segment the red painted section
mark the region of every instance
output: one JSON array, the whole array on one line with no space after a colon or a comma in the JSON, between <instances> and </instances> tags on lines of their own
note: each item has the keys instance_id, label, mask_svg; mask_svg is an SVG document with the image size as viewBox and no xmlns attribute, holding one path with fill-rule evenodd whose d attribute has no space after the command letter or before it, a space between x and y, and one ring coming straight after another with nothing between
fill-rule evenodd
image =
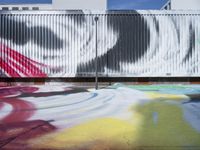
<instances>
[{"instance_id":1,"label":"red painted section","mask_svg":"<svg viewBox=\"0 0 200 150\"><path fill-rule=\"evenodd\" d=\"M15 71L16 70L12 68L11 65L10 65L7 63L1 58L0 59L0 67L4 69L3 70L10 76L15 77L20 77L20 75Z\"/></svg>"},{"instance_id":2,"label":"red painted section","mask_svg":"<svg viewBox=\"0 0 200 150\"><path fill-rule=\"evenodd\" d=\"M4 56L9 58L5 59L8 61L6 63L3 58L0 58L0 68L2 68L6 73L8 75L11 77L47 77L46 73L45 73L39 68L42 67L47 67L46 65L39 63L21 54L10 48L5 46L5 45L0 44L0 53L6 55ZM25 69L22 69L23 68Z\"/></svg>"}]
</instances>

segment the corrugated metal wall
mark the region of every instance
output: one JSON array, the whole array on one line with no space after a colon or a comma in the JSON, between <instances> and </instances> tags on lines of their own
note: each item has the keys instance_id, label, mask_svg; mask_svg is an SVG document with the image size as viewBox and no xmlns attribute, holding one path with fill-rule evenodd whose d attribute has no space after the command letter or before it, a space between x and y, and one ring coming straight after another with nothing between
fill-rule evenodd
<instances>
[{"instance_id":1,"label":"corrugated metal wall","mask_svg":"<svg viewBox=\"0 0 200 150\"><path fill-rule=\"evenodd\" d=\"M41 11L37 12L33 11L16 11L14 12L0 12L0 77L7 77L87 77L95 75L95 57L96 33L97 35L98 61L98 68L99 76L120 77L144 77L167 76L199 76L200 72L200 62L199 58L200 54L200 11L117 11L101 12L67 11ZM97 15L99 19L96 26L94 19ZM97 27L98 33L94 32Z\"/></svg>"}]
</instances>

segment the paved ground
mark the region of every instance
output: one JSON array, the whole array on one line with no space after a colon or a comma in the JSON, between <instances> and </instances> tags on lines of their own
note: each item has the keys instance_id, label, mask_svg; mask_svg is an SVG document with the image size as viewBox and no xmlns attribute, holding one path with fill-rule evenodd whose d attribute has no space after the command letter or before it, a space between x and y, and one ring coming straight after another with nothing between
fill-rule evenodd
<instances>
[{"instance_id":1,"label":"paved ground","mask_svg":"<svg viewBox=\"0 0 200 150\"><path fill-rule=\"evenodd\" d=\"M84 85L69 83L47 83L43 85L36 85L28 83L8 84L0 83L0 148L3 149L55 149L78 150L150 150L194 150L200 150L200 85L180 84L133 85L115 84L106 88L107 85L100 85L101 89L96 91L93 88L93 84L89 83Z\"/></svg>"}]
</instances>

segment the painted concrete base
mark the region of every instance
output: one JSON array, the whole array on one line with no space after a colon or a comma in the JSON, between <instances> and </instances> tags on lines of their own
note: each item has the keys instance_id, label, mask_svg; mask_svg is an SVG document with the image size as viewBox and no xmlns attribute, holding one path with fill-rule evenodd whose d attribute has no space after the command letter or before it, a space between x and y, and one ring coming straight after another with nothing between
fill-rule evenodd
<instances>
[{"instance_id":1,"label":"painted concrete base","mask_svg":"<svg viewBox=\"0 0 200 150\"><path fill-rule=\"evenodd\" d=\"M28 85L6 86L0 87L0 149L34 149L41 149L45 150L50 149L79 150L170 150L174 149L179 150L200 150L200 85L184 85L180 84L172 85L129 85L115 84L109 87L95 91L96 90L81 88L72 85L58 84L52 85Z\"/></svg>"}]
</instances>

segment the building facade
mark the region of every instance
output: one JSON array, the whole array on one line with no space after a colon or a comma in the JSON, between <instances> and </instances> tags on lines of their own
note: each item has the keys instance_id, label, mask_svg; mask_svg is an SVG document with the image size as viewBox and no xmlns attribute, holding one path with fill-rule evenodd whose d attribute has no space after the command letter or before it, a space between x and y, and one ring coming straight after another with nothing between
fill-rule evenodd
<instances>
[{"instance_id":1,"label":"building facade","mask_svg":"<svg viewBox=\"0 0 200 150\"><path fill-rule=\"evenodd\" d=\"M9 2L5 0L1 2L0 3L0 10L59 10L66 10L64 9L73 10L77 9L82 10L106 10L107 8L107 0L69 0L49 0L43 1L33 2L30 0L18 2L14 0L12 1L14 2Z\"/></svg>"},{"instance_id":2,"label":"building facade","mask_svg":"<svg viewBox=\"0 0 200 150\"><path fill-rule=\"evenodd\" d=\"M183 3L183 0L170 0L160 9L165 10L199 10L200 8L200 0L185 0Z\"/></svg>"},{"instance_id":3,"label":"building facade","mask_svg":"<svg viewBox=\"0 0 200 150\"><path fill-rule=\"evenodd\" d=\"M0 77L14 77L18 78L25 77L39 77L43 78L50 77L60 78L89 77L95 77L96 73L96 59L98 62L98 76L101 77L199 77L200 73L200 11L180 11L142 10L132 11L97 11L68 11L13 11L11 16L9 11L2 12L1 16L0 31Z\"/></svg>"}]
</instances>

